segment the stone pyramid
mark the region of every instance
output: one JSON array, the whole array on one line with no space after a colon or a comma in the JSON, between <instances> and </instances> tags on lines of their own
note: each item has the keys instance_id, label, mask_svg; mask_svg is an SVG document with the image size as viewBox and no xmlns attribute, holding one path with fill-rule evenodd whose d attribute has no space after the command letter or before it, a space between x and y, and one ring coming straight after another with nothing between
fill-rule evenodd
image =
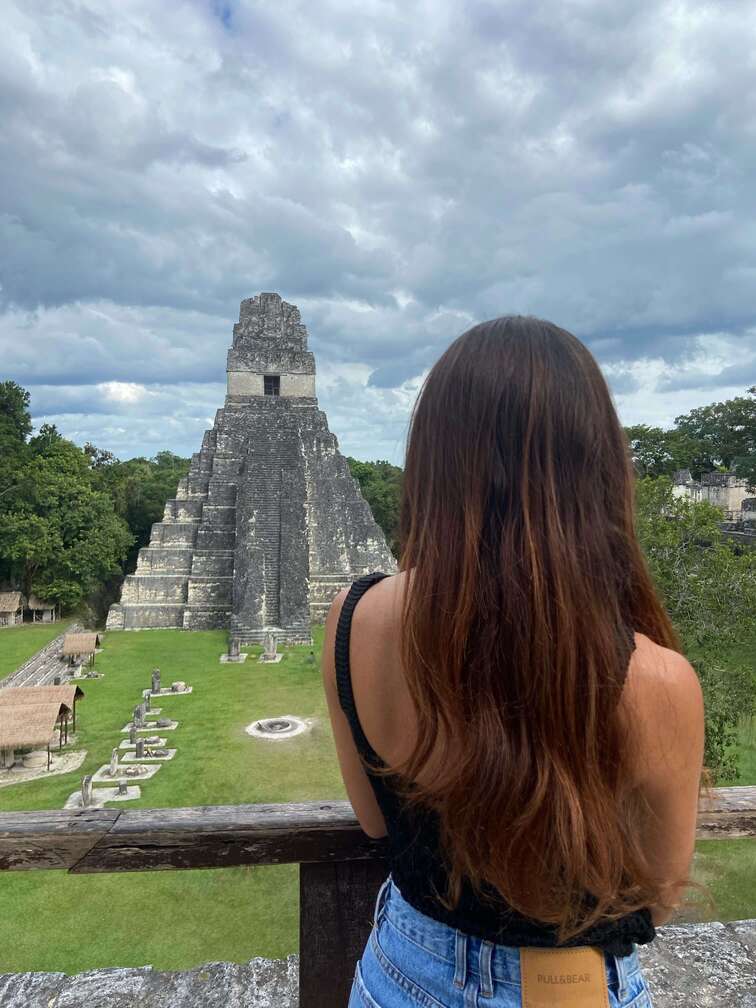
<instances>
[{"instance_id":1,"label":"stone pyramid","mask_svg":"<svg viewBox=\"0 0 756 1008\"><path fill-rule=\"evenodd\" d=\"M190 629L225 628L242 643L262 641L266 628L278 628L281 641L310 642L310 624L323 621L333 595L359 575L377 569L394 572L397 565L382 535L316 400L314 356L307 349L307 333L297 308L273 292L242 300L227 361L227 396L197 454L193 455L188 476L180 481L175 498L167 500L163 520L153 526L149 546L140 550L136 572L124 580L120 602L110 607L107 629L179 628Z\"/></svg>"}]
</instances>

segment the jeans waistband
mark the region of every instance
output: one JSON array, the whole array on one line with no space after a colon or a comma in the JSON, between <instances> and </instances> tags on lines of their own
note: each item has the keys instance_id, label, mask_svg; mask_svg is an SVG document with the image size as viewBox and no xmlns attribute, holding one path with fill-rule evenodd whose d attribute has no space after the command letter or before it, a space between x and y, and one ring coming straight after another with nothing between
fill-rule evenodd
<instances>
[{"instance_id":1,"label":"jeans waistband","mask_svg":"<svg viewBox=\"0 0 756 1008\"><path fill-rule=\"evenodd\" d=\"M389 876L379 890L376 902L374 920L377 928L385 919L398 934L436 958L452 964L455 968L455 975L460 973L463 958L465 969L495 981L520 983L520 955L518 947L496 944L461 932L420 912L405 900L395 882ZM641 968L635 948L631 955L620 957L604 952L607 981L618 985L620 992L624 989L629 978Z\"/></svg>"}]
</instances>

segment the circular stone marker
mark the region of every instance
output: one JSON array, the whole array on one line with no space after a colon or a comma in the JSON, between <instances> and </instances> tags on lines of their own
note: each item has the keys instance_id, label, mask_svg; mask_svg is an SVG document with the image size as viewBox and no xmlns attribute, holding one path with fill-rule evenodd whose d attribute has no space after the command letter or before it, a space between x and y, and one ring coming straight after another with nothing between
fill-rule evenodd
<instances>
[{"instance_id":1,"label":"circular stone marker","mask_svg":"<svg viewBox=\"0 0 756 1008\"><path fill-rule=\"evenodd\" d=\"M254 737L269 740L287 739L300 734L308 730L309 724L301 719L293 716L287 715L256 720L245 728L246 733Z\"/></svg>"}]
</instances>

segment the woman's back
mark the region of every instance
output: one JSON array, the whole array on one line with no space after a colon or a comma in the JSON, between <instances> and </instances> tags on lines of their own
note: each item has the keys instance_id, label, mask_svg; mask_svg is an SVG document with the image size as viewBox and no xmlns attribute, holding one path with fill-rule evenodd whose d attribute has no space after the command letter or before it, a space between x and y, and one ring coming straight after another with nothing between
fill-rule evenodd
<instances>
[{"instance_id":1,"label":"woman's back","mask_svg":"<svg viewBox=\"0 0 756 1008\"><path fill-rule=\"evenodd\" d=\"M401 623L404 594L411 573L401 572L378 580L355 607L351 623L350 662L352 688L360 723L370 745L387 765L397 765L405 761L417 740L417 718L402 664ZM653 737L672 733L669 707L660 708L660 692L676 679L684 691L696 686L695 674L683 655L656 644L644 634L636 633L627 668L625 684L619 699L618 716L629 726L628 787L649 778L654 756L660 756L659 748L653 746ZM683 711L677 711L680 732L688 730ZM438 744L434 764L439 758L444 746ZM349 593L344 590L337 601L337 607ZM659 774L666 775L658 762ZM433 775L429 766L427 776Z\"/></svg>"},{"instance_id":2,"label":"woman's back","mask_svg":"<svg viewBox=\"0 0 756 1008\"><path fill-rule=\"evenodd\" d=\"M411 420L401 513L401 574L368 574L335 600L326 623L323 670L342 773L360 824L373 836L388 835L392 873L409 905L426 918L501 947L589 945L621 957L650 937L685 883L692 850L703 740L701 691L691 666L676 651L676 637L646 569L634 529L634 486L627 445L603 377L591 355L571 334L539 319L507 317L474 327L450 346L427 377Z\"/></svg>"}]
</instances>

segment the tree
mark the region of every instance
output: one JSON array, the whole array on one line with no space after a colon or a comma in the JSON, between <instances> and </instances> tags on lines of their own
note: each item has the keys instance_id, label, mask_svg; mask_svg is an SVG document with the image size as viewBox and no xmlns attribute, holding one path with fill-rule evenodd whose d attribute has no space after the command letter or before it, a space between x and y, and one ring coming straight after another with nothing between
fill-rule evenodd
<instances>
[{"instance_id":1,"label":"tree","mask_svg":"<svg viewBox=\"0 0 756 1008\"><path fill-rule=\"evenodd\" d=\"M25 463L28 452L26 440L32 428L31 417L29 410L29 393L13 381L0 382L0 515L4 508L9 506L19 487L19 473Z\"/></svg>"},{"instance_id":2,"label":"tree","mask_svg":"<svg viewBox=\"0 0 756 1008\"><path fill-rule=\"evenodd\" d=\"M639 424L625 428L625 434L627 438L635 470L638 475L644 476L648 475L653 476L669 473L672 464L667 443L668 432L658 427L653 427L643 424Z\"/></svg>"},{"instance_id":3,"label":"tree","mask_svg":"<svg viewBox=\"0 0 756 1008\"><path fill-rule=\"evenodd\" d=\"M399 547L399 514L403 473L402 469L384 460L373 462L363 462L348 456L347 460L352 475L357 481L378 525L382 528L390 548L398 557Z\"/></svg>"},{"instance_id":4,"label":"tree","mask_svg":"<svg viewBox=\"0 0 756 1008\"><path fill-rule=\"evenodd\" d=\"M5 443L9 440L13 440L19 443L25 442L32 429L31 415L29 410L30 398L28 391L12 381L5 381L0 383L0 443Z\"/></svg>"},{"instance_id":5,"label":"tree","mask_svg":"<svg viewBox=\"0 0 756 1008\"><path fill-rule=\"evenodd\" d=\"M161 451L152 458L137 457L126 461L120 460L88 443L85 448L99 486L110 495L115 511L126 523L133 537L133 541L124 566L127 571L134 569L139 549L148 544L152 526L162 518L166 501L175 496L178 483L188 472L190 459L179 456L169 451Z\"/></svg>"},{"instance_id":6,"label":"tree","mask_svg":"<svg viewBox=\"0 0 756 1008\"><path fill-rule=\"evenodd\" d=\"M97 471L111 465L118 463L117 457L109 451L98 448L90 442L86 442L82 450L89 459L91 467Z\"/></svg>"},{"instance_id":7,"label":"tree","mask_svg":"<svg viewBox=\"0 0 756 1008\"><path fill-rule=\"evenodd\" d=\"M647 478L637 481L637 525L639 538L653 577L683 643L684 649L695 665L704 693L706 712L706 763L716 776L737 776L731 747L735 741L739 716L753 713L756 693L756 675L753 668L723 664L722 655L742 637L743 626L752 625L756 602L756 552L739 550L721 534L722 511L707 503L673 497L669 478Z\"/></svg>"},{"instance_id":8,"label":"tree","mask_svg":"<svg viewBox=\"0 0 756 1008\"><path fill-rule=\"evenodd\" d=\"M43 425L38 434L30 439L15 471L16 489L0 512L0 569L9 583L16 584L26 594L34 593L59 603L67 610L76 607L105 579L120 571L120 563L126 555L131 539L127 525L115 514L110 496L95 485L87 455L50 425Z\"/></svg>"},{"instance_id":9,"label":"tree","mask_svg":"<svg viewBox=\"0 0 756 1008\"><path fill-rule=\"evenodd\" d=\"M749 388L747 395L722 402L700 407L676 418L675 422L677 430L699 445L714 465L752 476L756 467L756 386Z\"/></svg>"}]
</instances>

